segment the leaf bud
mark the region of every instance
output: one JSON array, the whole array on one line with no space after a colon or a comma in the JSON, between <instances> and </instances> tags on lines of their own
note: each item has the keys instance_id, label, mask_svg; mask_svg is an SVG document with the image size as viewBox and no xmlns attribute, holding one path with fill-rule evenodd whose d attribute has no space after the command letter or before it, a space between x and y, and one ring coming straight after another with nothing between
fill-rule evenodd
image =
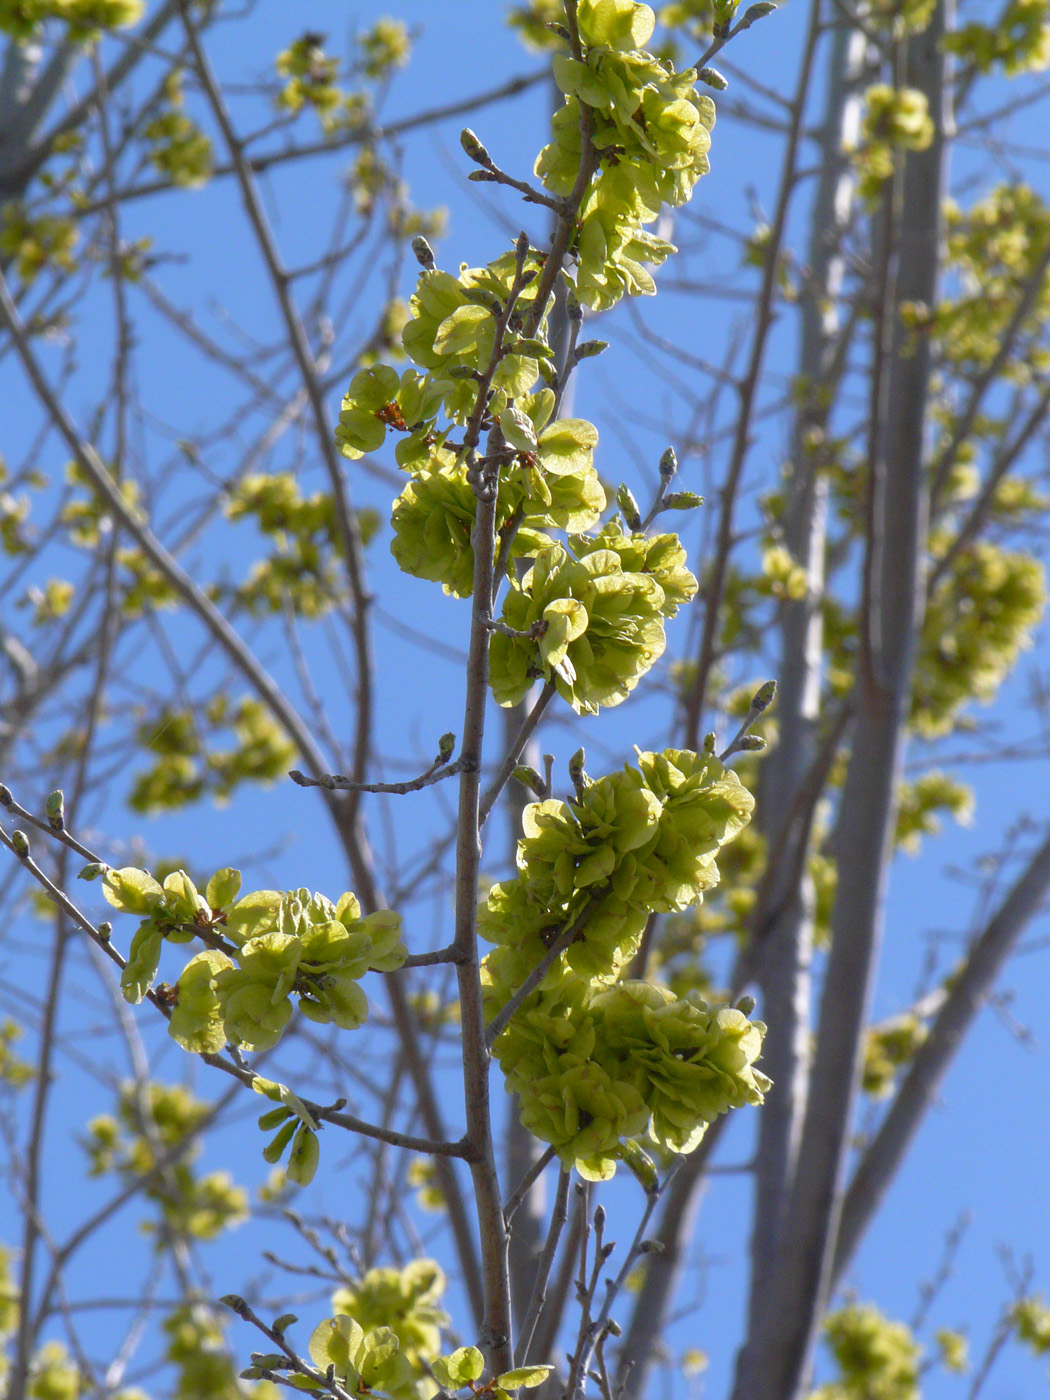
<instances>
[{"instance_id":1,"label":"leaf bud","mask_svg":"<svg viewBox=\"0 0 1050 1400\"><path fill-rule=\"evenodd\" d=\"M551 359L554 351L543 341L535 338L527 338L517 341L513 346L513 353L543 359Z\"/></svg>"},{"instance_id":2,"label":"leaf bud","mask_svg":"<svg viewBox=\"0 0 1050 1400\"><path fill-rule=\"evenodd\" d=\"M585 771L585 750L581 747L569 758L568 767L569 776L577 793L581 794L584 789L589 786L591 782Z\"/></svg>"},{"instance_id":3,"label":"leaf bud","mask_svg":"<svg viewBox=\"0 0 1050 1400\"><path fill-rule=\"evenodd\" d=\"M639 1252L643 1254L658 1254L664 1252L665 1246L663 1241L653 1238L643 1240L639 1247Z\"/></svg>"},{"instance_id":4,"label":"leaf bud","mask_svg":"<svg viewBox=\"0 0 1050 1400\"><path fill-rule=\"evenodd\" d=\"M502 315L503 310L503 303L497 295L486 288L480 287L465 287L462 291L466 301L472 304L482 306L496 316Z\"/></svg>"},{"instance_id":5,"label":"leaf bud","mask_svg":"<svg viewBox=\"0 0 1050 1400\"><path fill-rule=\"evenodd\" d=\"M470 380L478 378L477 371L468 365L457 365L449 368L446 372L450 378L458 381L463 380Z\"/></svg>"},{"instance_id":6,"label":"leaf bud","mask_svg":"<svg viewBox=\"0 0 1050 1400\"><path fill-rule=\"evenodd\" d=\"M6 785L0 784L0 805L7 807L11 806L13 802L13 796L10 790Z\"/></svg>"},{"instance_id":7,"label":"leaf bud","mask_svg":"<svg viewBox=\"0 0 1050 1400\"><path fill-rule=\"evenodd\" d=\"M99 862L92 862L85 865L78 873L77 878L86 881L92 881L98 878L109 868L105 863Z\"/></svg>"},{"instance_id":8,"label":"leaf bud","mask_svg":"<svg viewBox=\"0 0 1050 1400\"><path fill-rule=\"evenodd\" d=\"M544 25L547 29L558 37L566 41L570 41L570 33L566 26L555 21L549 21Z\"/></svg>"},{"instance_id":9,"label":"leaf bud","mask_svg":"<svg viewBox=\"0 0 1050 1400\"><path fill-rule=\"evenodd\" d=\"M247 1380L262 1379L268 1378L266 1371L258 1366L253 1365L242 1370L239 1374L239 1378Z\"/></svg>"},{"instance_id":10,"label":"leaf bud","mask_svg":"<svg viewBox=\"0 0 1050 1400\"><path fill-rule=\"evenodd\" d=\"M515 246L515 253L519 261L523 261L527 256L530 249L530 239L526 230L519 233Z\"/></svg>"},{"instance_id":11,"label":"leaf bud","mask_svg":"<svg viewBox=\"0 0 1050 1400\"><path fill-rule=\"evenodd\" d=\"M755 1009L756 1003L754 996L744 994L735 1002L735 1008L748 1018Z\"/></svg>"},{"instance_id":12,"label":"leaf bud","mask_svg":"<svg viewBox=\"0 0 1050 1400\"><path fill-rule=\"evenodd\" d=\"M661 456L659 463L659 473L662 480L670 481L678 471L677 457L673 446L669 446Z\"/></svg>"},{"instance_id":13,"label":"leaf bud","mask_svg":"<svg viewBox=\"0 0 1050 1400\"><path fill-rule=\"evenodd\" d=\"M440 737L436 762L443 764L448 762L454 750L456 739L456 735L452 732L447 732Z\"/></svg>"},{"instance_id":14,"label":"leaf bud","mask_svg":"<svg viewBox=\"0 0 1050 1400\"><path fill-rule=\"evenodd\" d=\"M45 805L45 813L51 830L60 831L64 830L64 794L61 789L57 789L48 796Z\"/></svg>"},{"instance_id":15,"label":"leaf bud","mask_svg":"<svg viewBox=\"0 0 1050 1400\"><path fill-rule=\"evenodd\" d=\"M616 502L624 516L625 522L630 530L636 531L641 529L641 516L637 502L629 488L623 482L616 492Z\"/></svg>"},{"instance_id":16,"label":"leaf bud","mask_svg":"<svg viewBox=\"0 0 1050 1400\"><path fill-rule=\"evenodd\" d=\"M103 921L97 925L97 934L101 941L108 942L112 935L113 927L111 922L107 921Z\"/></svg>"},{"instance_id":17,"label":"leaf bud","mask_svg":"<svg viewBox=\"0 0 1050 1400\"><path fill-rule=\"evenodd\" d=\"M596 1230L603 1230L606 1222L606 1212L604 1206L598 1204L595 1209L593 1219Z\"/></svg>"},{"instance_id":18,"label":"leaf bud","mask_svg":"<svg viewBox=\"0 0 1050 1400\"><path fill-rule=\"evenodd\" d=\"M777 10L778 5L771 0L759 0L759 2L749 6L745 12L739 25L740 30L746 29L759 20L768 16Z\"/></svg>"},{"instance_id":19,"label":"leaf bud","mask_svg":"<svg viewBox=\"0 0 1050 1400\"><path fill-rule=\"evenodd\" d=\"M708 66L700 70L697 75L697 81L702 82L713 89L719 91L725 91L728 87L728 80L715 68Z\"/></svg>"},{"instance_id":20,"label":"leaf bud","mask_svg":"<svg viewBox=\"0 0 1050 1400\"><path fill-rule=\"evenodd\" d=\"M498 176L492 172L482 169L468 173L467 180L474 182L498 182Z\"/></svg>"},{"instance_id":21,"label":"leaf bud","mask_svg":"<svg viewBox=\"0 0 1050 1400\"><path fill-rule=\"evenodd\" d=\"M30 843L28 837L22 829L17 829L12 832L11 839L11 844L15 855L21 859L25 859L29 857L30 853Z\"/></svg>"},{"instance_id":22,"label":"leaf bud","mask_svg":"<svg viewBox=\"0 0 1050 1400\"><path fill-rule=\"evenodd\" d=\"M656 1167L652 1159L635 1140L631 1139L621 1142L620 1153L622 1159L647 1194L653 1192L658 1188L659 1180Z\"/></svg>"},{"instance_id":23,"label":"leaf bud","mask_svg":"<svg viewBox=\"0 0 1050 1400\"><path fill-rule=\"evenodd\" d=\"M717 738L715 733L711 731L704 736L703 745L703 752L707 754L714 754L716 748Z\"/></svg>"},{"instance_id":24,"label":"leaf bud","mask_svg":"<svg viewBox=\"0 0 1050 1400\"><path fill-rule=\"evenodd\" d=\"M247 1318L248 1310L248 1306L244 1298L239 1295L231 1293L220 1297L218 1301L226 1306L243 1318Z\"/></svg>"},{"instance_id":25,"label":"leaf bud","mask_svg":"<svg viewBox=\"0 0 1050 1400\"><path fill-rule=\"evenodd\" d=\"M298 1316L290 1313L280 1315L272 1324L272 1331L276 1333L283 1333L299 1321Z\"/></svg>"},{"instance_id":26,"label":"leaf bud","mask_svg":"<svg viewBox=\"0 0 1050 1400\"><path fill-rule=\"evenodd\" d=\"M569 320L574 323L582 323L584 311L582 305L570 289L567 294L566 301L566 310Z\"/></svg>"},{"instance_id":27,"label":"leaf bud","mask_svg":"<svg viewBox=\"0 0 1050 1400\"><path fill-rule=\"evenodd\" d=\"M737 747L740 751L751 752L761 751L767 747L767 740L760 735L745 734L737 741Z\"/></svg>"},{"instance_id":28,"label":"leaf bud","mask_svg":"<svg viewBox=\"0 0 1050 1400\"><path fill-rule=\"evenodd\" d=\"M434 270L436 265L433 251L427 239L422 235L416 235L411 242L412 251L420 265L427 271Z\"/></svg>"},{"instance_id":29,"label":"leaf bud","mask_svg":"<svg viewBox=\"0 0 1050 1400\"><path fill-rule=\"evenodd\" d=\"M601 340L588 340L577 345L574 356L575 363L598 356L608 348L609 342Z\"/></svg>"},{"instance_id":30,"label":"leaf bud","mask_svg":"<svg viewBox=\"0 0 1050 1400\"><path fill-rule=\"evenodd\" d=\"M611 1336L619 1338L622 1334L622 1329L619 1323L614 1319L610 1317L606 1323L606 1330Z\"/></svg>"},{"instance_id":31,"label":"leaf bud","mask_svg":"<svg viewBox=\"0 0 1050 1400\"><path fill-rule=\"evenodd\" d=\"M680 491L665 496L662 503L662 509L686 510L696 508L704 503L704 498L696 493L689 491Z\"/></svg>"},{"instance_id":32,"label":"leaf bud","mask_svg":"<svg viewBox=\"0 0 1050 1400\"><path fill-rule=\"evenodd\" d=\"M544 779L535 769L528 765L520 765L513 770L512 777L522 785L542 799L546 792L546 784Z\"/></svg>"},{"instance_id":33,"label":"leaf bud","mask_svg":"<svg viewBox=\"0 0 1050 1400\"><path fill-rule=\"evenodd\" d=\"M777 686L775 680L770 680L762 685L755 693L750 704L750 713L760 714L768 708L776 696Z\"/></svg>"},{"instance_id":34,"label":"leaf bud","mask_svg":"<svg viewBox=\"0 0 1050 1400\"><path fill-rule=\"evenodd\" d=\"M460 134L460 143L466 155L478 164L487 168L492 166L491 157L483 144L470 128L463 128Z\"/></svg>"},{"instance_id":35,"label":"leaf bud","mask_svg":"<svg viewBox=\"0 0 1050 1400\"><path fill-rule=\"evenodd\" d=\"M276 1367L283 1367L288 1359L280 1353L267 1353L251 1352L250 1357L254 1367L269 1371Z\"/></svg>"}]
</instances>

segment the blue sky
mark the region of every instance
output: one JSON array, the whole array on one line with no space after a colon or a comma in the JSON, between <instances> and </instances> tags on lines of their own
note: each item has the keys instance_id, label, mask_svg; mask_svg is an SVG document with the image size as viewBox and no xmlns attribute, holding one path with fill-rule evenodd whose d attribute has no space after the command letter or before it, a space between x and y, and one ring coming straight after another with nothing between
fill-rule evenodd
<instances>
[{"instance_id":1,"label":"blue sky","mask_svg":"<svg viewBox=\"0 0 1050 1400\"><path fill-rule=\"evenodd\" d=\"M970 1326L972 1354L979 1356L1009 1291L997 1250L1044 1255L1050 1230L1050 1115L1045 1027L1046 949L1019 958L1003 981L1012 1019L1036 1031L1033 1044L1022 1046L999 1015L984 1011L851 1273L858 1296L903 1319L914 1313L920 1284L936 1270L944 1236L965 1210L973 1215L954 1270L933 1311L934 1326ZM237 81L266 70L276 52L309 27L327 33L330 52L381 14L396 12L417 32L412 65L394 79L380 115L389 122L537 69L542 60L523 51L504 26L502 4L407 0L397 7L310 0L296 6L260 3L247 23L216 29L211 54L221 77ZM714 360L747 325L739 304L706 299L699 307L668 296L616 311L594 328L613 348L578 377L574 410L599 425L602 474L632 482L642 500L661 450L685 427L686 412L675 384L704 388L690 369L674 370L642 343L634 319ZM889 1015L910 1001L933 929L964 936L974 916L974 895L961 879L1023 814L1046 817L1047 764L1042 760L1021 766L991 765L963 773L979 794L974 824L926 844L920 858L900 857L894 870L876 1015ZM309 795L283 786L240 794L223 810L202 809L139 823L145 845L157 855L184 854L194 870L241 863L264 851L247 882L341 892L346 878L339 855ZM274 303L245 237L233 185L223 181L196 193L159 196L127 207L125 237L155 236L158 251L191 249L191 259L163 269L164 286L214 328L219 304L239 326L266 339L275 333ZM705 1195L695 1250L710 1262L701 1277L700 1306L674 1326L670 1345L708 1350L711 1369L690 1384L690 1395L723 1395L742 1316L748 1197L747 1177L718 1176ZM481 263L501 252L520 223L539 234L543 218L483 186L467 186L456 120L412 136L403 145L403 171L417 206L449 209L448 235L437 243L439 264ZM418 649L382 618L376 636L380 664L379 745L394 778L431 760L439 734L461 727L456 661ZM142 424L143 443L154 465L169 451L156 422L177 423L186 436L213 420L224 388L143 304L138 377L152 418ZM711 174L699 185L693 208L706 219L745 228L774 201L778 142L724 113L715 129ZM335 206L345 155L273 172L264 182L268 210L287 262L310 261ZM584 741L596 773L624 763L632 745L661 743L667 720L666 696L639 691L628 704L583 727L557 716L543 736L559 765ZM370 548L371 575L386 614L454 650L465 645L466 605L441 597L435 585L400 576L389 557L385 533ZM69 1059L51 1135L47 1200L68 1227L100 1195L62 1160L82 1120L89 1082ZM527 173L541 143L549 96L542 86L469 119L502 166ZM735 44L728 57L776 92L790 90L804 7L793 0ZM369 812L380 865L393 869L441 828L444 793L374 802ZM216 1293L230 1291L258 1271L263 1232L249 1225L209 1253ZM1046 1369L1009 1347L984 1393L987 1400L1024 1400L1046 1389ZM250 1120L209 1147L206 1166L229 1165L249 1185L266 1176ZM683 226L682 243L706 242L687 259L693 274L727 282L738 274L731 245L710 232ZM1042 661L1042 640L1001 696L997 714L1007 733L1028 732L1026 671ZM784 429L763 428L752 455L748 499L775 482ZM94 831L117 841L133 829L121 807L123 775L117 775L89 816ZM793 366L795 326L786 315L776 331L769 363L769 400L779 395ZM66 400L75 416L86 416L107 364L84 353ZM74 1271L75 1285L89 1297L103 1264L118 1292L137 1279L93 1248ZM320 632L311 642L311 665L337 716L350 717ZM308 1208L338 1214L347 1188L327 1160ZM440 903L407 927L414 950L447 936L447 909ZM745 1110L726 1137L720 1163L747 1161L755 1116ZM995 157L963 150L956 173L977 185L997 177ZM389 488L350 469L354 502L389 509ZM67 1013L70 1034L98 1017L98 984L90 983ZM248 562L255 542L244 532L222 547L234 573ZM159 517L175 534L187 501L170 491L160 497ZM928 1400L965 1395L966 1384L931 1374ZM40 945L17 956L18 975L39 986ZM174 1079L184 1072L182 1058L160 1042L156 1072ZM191 625L176 620L170 638L188 657L199 640ZM278 639L265 642L265 660L282 679L291 673ZM673 623L668 652L681 655L696 621ZM1036 144L1042 136L1038 117L1021 115L1014 137ZM377 301L368 285L351 316L366 328ZM702 513L686 530L695 555L711 520ZM628 1186L616 1189L617 1215L637 1209ZM680 485L706 489L695 466L685 463ZM205 542L186 561L212 576ZM487 867L494 869L507 850L502 825ZM13 1240L15 1224L0 1205L0 1239ZM146 1252L121 1236L121 1264ZM321 469L306 463L303 482L319 490ZM20 392L7 364L0 367L5 394ZM105 325L104 288L87 305ZM454 1106L459 1088L450 1071L441 1088ZM64 457L52 442L46 466L57 473ZM207 1075L197 1075L198 1093L216 1092ZM400 290L408 294L414 269L405 267ZM748 679L766 680L771 660ZM242 1354L253 1344L233 1331Z\"/></svg>"}]
</instances>

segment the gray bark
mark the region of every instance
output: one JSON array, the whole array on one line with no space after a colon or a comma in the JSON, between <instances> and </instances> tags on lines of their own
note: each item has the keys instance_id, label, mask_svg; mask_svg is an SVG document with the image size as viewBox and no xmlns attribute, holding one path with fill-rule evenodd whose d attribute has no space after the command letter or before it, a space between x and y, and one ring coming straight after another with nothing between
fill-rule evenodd
<instances>
[{"instance_id":1,"label":"gray bark","mask_svg":"<svg viewBox=\"0 0 1050 1400\"><path fill-rule=\"evenodd\" d=\"M909 40L907 83L925 92L938 130L929 150L906 158L898 218L887 220L886 236L895 240L883 311L891 355L882 395L873 395L870 509L862 657L856 688L854 737L834 840L839 880L813 1067L797 1171L784 1216L790 1224L768 1273L760 1314L738 1365L734 1400L794 1400L805 1392L812 1353L828 1297L834 1248L842 1204L842 1183L856 1096L862 1041L878 958L914 658L923 605L926 526L927 425L930 361L928 344L903 357L896 308L901 300L936 302L940 261L941 215L947 152L945 137L945 57L937 47L945 28L948 0L942 0L928 31Z\"/></svg>"},{"instance_id":2,"label":"gray bark","mask_svg":"<svg viewBox=\"0 0 1050 1400\"><path fill-rule=\"evenodd\" d=\"M802 302L798 377L807 392L793 425L784 542L807 576L807 595L784 606L777 702L778 742L763 766L759 809L770 848L775 847L815 756L820 716L823 632L822 615L827 517L827 486L813 438L827 428L833 396L830 381L835 373L838 307L844 268L840 241L852 214L854 179L844 148L854 136L859 116L858 78L865 56L865 37L843 21L836 26L828 55L826 102L821 141L820 175L811 213L807 278ZM768 1270L778 1250L786 1201L794 1177L808 1089L813 924L811 883L794 861L784 861L771 874L767 899L774 915L758 971L761 1012L769 1027L763 1048L763 1069L774 1081L759 1119L749 1316L753 1324L759 1316Z\"/></svg>"}]
</instances>

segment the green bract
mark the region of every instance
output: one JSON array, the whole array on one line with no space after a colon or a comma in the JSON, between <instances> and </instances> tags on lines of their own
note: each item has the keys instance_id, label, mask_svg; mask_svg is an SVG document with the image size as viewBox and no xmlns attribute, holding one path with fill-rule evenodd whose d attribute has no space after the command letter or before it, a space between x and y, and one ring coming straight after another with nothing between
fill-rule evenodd
<instances>
[{"instance_id":1,"label":"green bract","mask_svg":"<svg viewBox=\"0 0 1050 1400\"><path fill-rule=\"evenodd\" d=\"M103 892L114 908L146 915L133 938L121 983L126 1000L140 1002L156 977L164 942L183 943L200 936L212 945L189 961L175 987L168 1033L193 1053L216 1053L227 1043L257 1052L276 1045L291 1017L293 995L304 1015L314 1021L354 1030L367 1019L368 1002L358 982L369 971L389 972L401 966L405 958L400 915L384 909L363 918L356 896L345 893L337 904L307 890L250 892L239 899L240 873L227 867L210 878L204 898L184 871L169 873L162 886L145 871L130 868L104 871ZM300 1145L306 1162L312 1149L305 1138Z\"/></svg>"},{"instance_id":2,"label":"green bract","mask_svg":"<svg viewBox=\"0 0 1050 1400\"><path fill-rule=\"evenodd\" d=\"M493 886L479 914L479 932L497 945L482 964L484 1003L490 1019L503 1007L565 930L576 930L567 946L497 1038L493 1048L511 1090L519 1095L523 1122L584 1174L602 1180L614 1171L622 1140L646 1132L654 1143L671 1152L692 1151L710 1120L736 1106L760 1102L769 1081L753 1069L765 1028L733 1007L711 1009L692 992L681 999L666 989L620 980L633 957L650 913L695 905L718 879L716 853L746 826L754 801L736 776L708 754L670 750L638 754L638 765L590 782L578 765L576 801L548 800L526 806L517 854L518 876Z\"/></svg>"},{"instance_id":3,"label":"green bract","mask_svg":"<svg viewBox=\"0 0 1050 1400\"><path fill-rule=\"evenodd\" d=\"M606 495L591 461L598 432L584 420L559 420L543 428L550 405L546 395L524 400L531 413L520 410L522 418L542 429L533 448L508 463L502 471L498 491L497 528L503 530L520 521L511 549L511 557L531 556L551 542L543 531L553 528L579 532L595 525L606 505ZM473 591L474 554L471 538L477 501L464 464L457 464L450 451L436 451L418 471L394 504L392 552L405 573L443 583L444 590L456 597L468 597Z\"/></svg>"},{"instance_id":4,"label":"green bract","mask_svg":"<svg viewBox=\"0 0 1050 1400\"><path fill-rule=\"evenodd\" d=\"M578 713L596 713L599 708L620 703L665 650L664 617L674 612L678 602L695 591L696 583L678 556L666 571L672 594L665 592L655 571L649 573L645 542L637 543L610 525L596 538L574 536L568 548L555 544L541 551L520 585L511 588L503 605L503 621L521 637L495 633L490 644L491 683L496 700L504 706L520 703L535 678L553 679L559 692Z\"/></svg>"},{"instance_id":5,"label":"green bract","mask_svg":"<svg viewBox=\"0 0 1050 1400\"><path fill-rule=\"evenodd\" d=\"M648 6L628 0L584 0L578 11L580 38L587 47L583 62L564 54L554 57L554 75L567 100L552 122L553 140L539 155L535 171L553 193L566 197L574 187L581 158L581 105L589 108L598 172L581 203L578 245L579 267L576 290L582 303L604 310L626 294L651 294L656 288L644 264L661 263L675 248L645 231L643 226L656 220L664 204L679 205L688 200L697 179L709 169L707 154L715 114L712 99L695 91L696 74L691 68L680 74L642 48L652 34L656 16Z\"/></svg>"}]
</instances>

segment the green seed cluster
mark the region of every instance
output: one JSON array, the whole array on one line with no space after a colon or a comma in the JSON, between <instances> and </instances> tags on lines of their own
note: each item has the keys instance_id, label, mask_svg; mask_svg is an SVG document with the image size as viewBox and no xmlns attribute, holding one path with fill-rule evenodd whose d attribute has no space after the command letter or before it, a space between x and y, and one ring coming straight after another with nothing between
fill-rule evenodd
<instances>
[{"instance_id":1,"label":"green seed cluster","mask_svg":"<svg viewBox=\"0 0 1050 1400\"><path fill-rule=\"evenodd\" d=\"M679 74L644 49L655 27L654 10L633 0L581 0L577 13L580 40L585 49L582 61L561 53L554 58L554 76L567 101L553 119L553 141L540 153L535 170L551 193L565 197L572 191L582 155L581 108L587 108L600 177L591 184L580 211L577 294L581 302L600 311L613 305L625 294L654 294L656 285L644 264L660 264L675 248L643 227L655 221L664 205L678 206L687 201L697 180L709 170L708 152L715 111L711 98L695 91L696 73L690 68Z\"/></svg>"},{"instance_id":2,"label":"green seed cluster","mask_svg":"<svg viewBox=\"0 0 1050 1400\"><path fill-rule=\"evenodd\" d=\"M496 700L504 706L521 702L536 677L553 680L559 693L580 713L596 713L600 707L620 704L663 653L665 646L664 620L695 593L698 584L685 565L685 553L676 536L624 535L615 522L595 537L574 536L567 547L555 543L540 551L522 582L507 593L503 608L503 622L519 636L496 632L490 644L491 683Z\"/></svg>"},{"instance_id":3,"label":"green seed cluster","mask_svg":"<svg viewBox=\"0 0 1050 1400\"><path fill-rule=\"evenodd\" d=\"M708 1123L731 1107L760 1102L769 1081L754 1069L765 1027L734 1008L711 1009L693 993L679 999L665 988L619 979L634 955L649 914L695 905L718 880L717 851L747 824L754 803L749 792L712 756L671 750L638 755L638 765L592 782L578 774L578 798L573 802L545 801L526 807L517 855L518 878L494 885L480 914L479 931L497 946L482 965L487 1014L494 1018L566 929L576 934L496 1040L493 1048L511 1090L519 1094L523 1121L535 1135L555 1146L562 1160L598 1180L613 1174L625 1140L647 1131L651 1142L674 1153L693 1150Z\"/></svg>"},{"instance_id":4,"label":"green seed cluster","mask_svg":"<svg viewBox=\"0 0 1050 1400\"><path fill-rule=\"evenodd\" d=\"M249 1050L267 1050L278 1042L291 1017L293 995L302 1014L316 1022L354 1030L366 1021L368 1001L358 983L367 971L392 971L404 962L400 915L386 909L363 918L356 896L346 892L337 903L307 890L253 892L238 899L240 872L226 868L214 875L202 897L184 870L171 873L161 886L147 871L128 868L103 872L103 893L117 910L145 915L133 939L121 984L126 1000L140 1002L156 978L164 942L184 943L199 937L210 945L189 961L169 996L172 1007L168 1033L192 1053L217 1053L227 1043Z\"/></svg>"}]
</instances>

